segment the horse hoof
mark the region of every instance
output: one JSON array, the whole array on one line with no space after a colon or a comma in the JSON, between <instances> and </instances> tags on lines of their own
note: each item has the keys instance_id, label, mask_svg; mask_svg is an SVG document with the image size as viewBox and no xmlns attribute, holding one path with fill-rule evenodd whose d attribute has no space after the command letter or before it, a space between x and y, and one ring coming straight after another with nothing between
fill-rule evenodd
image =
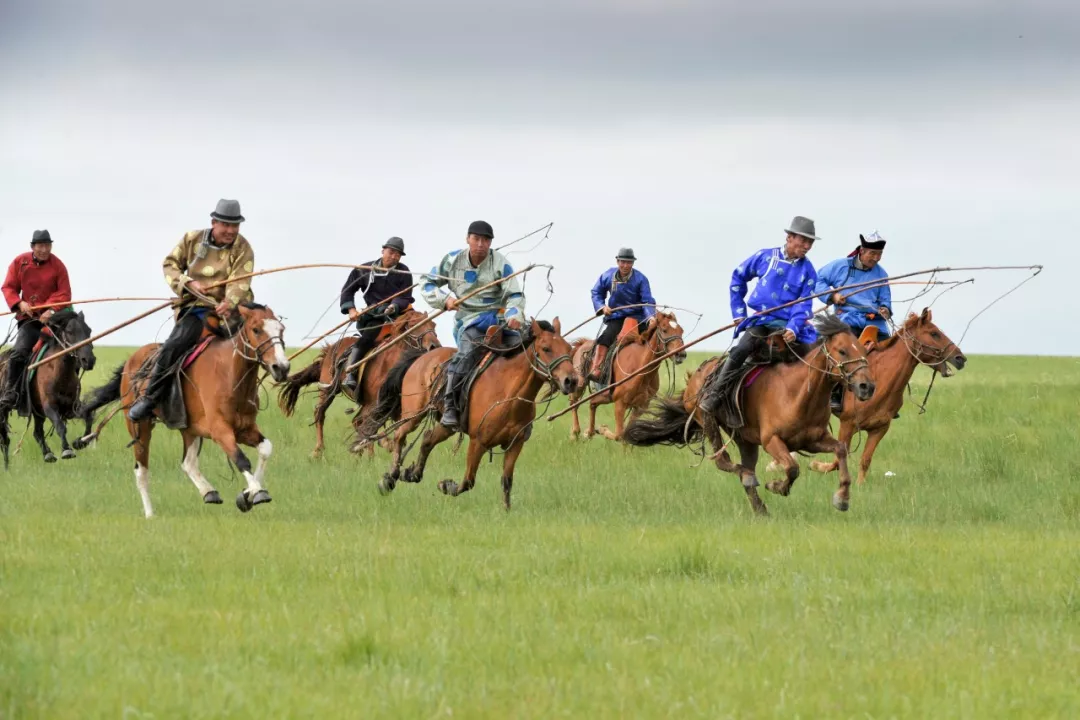
<instances>
[{"instance_id":1,"label":"horse hoof","mask_svg":"<svg viewBox=\"0 0 1080 720\"><path fill-rule=\"evenodd\" d=\"M448 495L452 495L454 490L456 489L456 483L451 480L443 480L438 483L438 489L444 494Z\"/></svg>"},{"instance_id":2,"label":"horse hoof","mask_svg":"<svg viewBox=\"0 0 1080 720\"><path fill-rule=\"evenodd\" d=\"M53 463L57 462L57 457L51 452L49 452L44 455L44 462L49 463Z\"/></svg>"},{"instance_id":3,"label":"horse hoof","mask_svg":"<svg viewBox=\"0 0 1080 720\"><path fill-rule=\"evenodd\" d=\"M781 495L785 495L783 484L782 482L773 480L765 484L766 489L775 494Z\"/></svg>"},{"instance_id":4,"label":"horse hoof","mask_svg":"<svg viewBox=\"0 0 1080 720\"><path fill-rule=\"evenodd\" d=\"M422 479L422 474L411 467L405 470L402 480L408 483L419 483Z\"/></svg>"},{"instance_id":5,"label":"horse hoof","mask_svg":"<svg viewBox=\"0 0 1080 720\"><path fill-rule=\"evenodd\" d=\"M268 503L272 501L271 497L265 489L261 489L254 494L250 501L251 506Z\"/></svg>"},{"instance_id":6,"label":"horse hoof","mask_svg":"<svg viewBox=\"0 0 1080 720\"><path fill-rule=\"evenodd\" d=\"M245 492L241 491L236 498L236 507L243 513L250 511L252 506Z\"/></svg>"},{"instance_id":7,"label":"horse hoof","mask_svg":"<svg viewBox=\"0 0 1080 720\"><path fill-rule=\"evenodd\" d=\"M847 499L843 498L838 494L834 494L832 502L835 509L842 512L846 512L849 508L849 502Z\"/></svg>"},{"instance_id":8,"label":"horse hoof","mask_svg":"<svg viewBox=\"0 0 1080 720\"><path fill-rule=\"evenodd\" d=\"M73 449L69 448L62 451L61 456L62 459L72 459L76 457L76 454Z\"/></svg>"},{"instance_id":9,"label":"horse hoof","mask_svg":"<svg viewBox=\"0 0 1080 720\"><path fill-rule=\"evenodd\" d=\"M211 490L203 496L203 500L205 504L222 504L222 500L217 490Z\"/></svg>"},{"instance_id":10,"label":"horse hoof","mask_svg":"<svg viewBox=\"0 0 1080 720\"><path fill-rule=\"evenodd\" d=\"M378 485L378 490L381 495L386 496L390 494L394 489L396 485L396 482L388 472L384 476L382 481Z\"/></svg>"}]
</instances>

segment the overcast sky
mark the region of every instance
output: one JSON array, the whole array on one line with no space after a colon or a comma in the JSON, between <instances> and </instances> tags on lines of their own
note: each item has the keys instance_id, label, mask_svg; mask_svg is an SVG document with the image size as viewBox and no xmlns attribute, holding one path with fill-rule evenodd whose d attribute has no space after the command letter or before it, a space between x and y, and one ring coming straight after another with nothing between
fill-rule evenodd
<instances>
[{"instance_id":1,"label":"overcast sky","mask_svg":"<svg viewBox=\"0 0 1080 720\"><path fill-rule=\"evenodd\" d=\"M754 2L622 0L324 2L184 2L0 0L0 249L10 257L24 250L34 229L49 228L71 273L75 297L167 294L160 262L184 231L205 226L218 197L239 198L258 266L371 260L390 234L405 238L411 268L424 271L462 243L470 220L491 221L498 246L553 220L549 241L510 260L551 263L556 293L541 313L573 325L590 314L589 289L621 245L633 246L660 302L704 313L695 335L730 321L727 281L734 266L761 247L779 246L793 214L814 218L821 238L810 255L817 267L852 250L861 232L879 231L889 242L883 263L892 275L942 265L1046 264L1045 273L976 320L963 344L967 353L1026 351L1080 355L1069 270L1080 258L1074 239L1080 168L1080 2L768 0ZM296 346L331 302L322 330L339 321L335 298L347 271L311 270L257 279L256 296L286 318L288 342ZM974 284L945 295L935 306L935 320L957 340L973 314L1022 278L1024 273L981 273ZM106 343L135 344L164 338L169 320L161 314L117 333ZM144 308L131 303L84 307L96 331ZM541 276L530 276L525 288L534 314L548 299ZM703 348L726 348L730 333ZM451 343L448 321L440 326L443 343Z\"/></svg>"}]
</instances>

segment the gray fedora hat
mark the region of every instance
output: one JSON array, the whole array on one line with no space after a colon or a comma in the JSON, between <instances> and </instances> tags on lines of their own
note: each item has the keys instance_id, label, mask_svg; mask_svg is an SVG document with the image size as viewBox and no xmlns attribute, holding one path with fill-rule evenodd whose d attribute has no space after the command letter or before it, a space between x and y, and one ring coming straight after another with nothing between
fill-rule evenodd
<instances>
[{"instance_id":1,"label":"gray fedora hat","mask_svg":"<svg viewBox=\"0 0 1080 720\"><path fill-rule=\"evenodd\" d=\"M406 256L404 245L404 242L402 238L395 236L388 239L382 246L382 248L389 248L395 250L401 254L399 255Z\"/></svg>"},{"instance_id":2,"label":"gray fedora hat","mask_svg":"<svg viewBox=\"0 0 1080 720\"><path fill-rule=\"evenodd\" d=\"M636 261L637 259L632 248L624 247L618 251L615 260L623 260Z\"/></svg>"},{"instance_id":3,"label":"gray fedora hat","mask_svg":"<svg viewBox=\"0 0 1080 720\"><path fill-rule=\"evenodd\" d=\"M210 214L211 218L228 223L243 223L245 220L241 213L240 204L238 200L220 199L217 204L215 210Z\"/></svg>"},{"instance_id":4,"label":"gray fedora hat","mask_svg":"<svg viewBox=\"0 0 1080 720\"><path fill-rule=\"evenodd\" d=\"M46 228L45 230L35 230L32 236L31 245L42 243L51 244L53 241L49 232Z\"/></svg>"},{"instance_id":5,"label":"gray fedora hat","mask_svg":"<svg viewBox=\"0 0 1080 720\"><path fill-rule=\"evenodd\" d=\"M813 220L802 216L795 216L786 232L804 237L813 241L819 239L815 234L815 225Z\"/></svg>"}]
</instances>

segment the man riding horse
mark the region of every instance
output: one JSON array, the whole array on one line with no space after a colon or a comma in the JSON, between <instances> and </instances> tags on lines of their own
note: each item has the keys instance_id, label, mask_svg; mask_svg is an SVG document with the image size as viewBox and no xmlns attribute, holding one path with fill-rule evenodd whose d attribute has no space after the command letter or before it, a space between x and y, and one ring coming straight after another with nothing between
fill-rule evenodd
<instances>
[{"instance_id":1,"label":"man riding horse","mask_svg":"<svg viewBox=\"0 0 1080 720\"><path fill-rule=\"evenodd\" d=\"M68 308L72 297L67 269L58 257L52 254L52 239L48 230L35 230L32 236L31 251L18 255L9 266L2 288L4 298L11 310L16 312L17 336L8 359L5 385L0 400L0 418L5 418L16 405L19 395L18 390L35 344L49 321L58 310ZM34 306L53 305L42 310L32 310Z\"/></svg>"},{"instance_id":2,"label":"man riding horse","mask_svg":"<svg viewBox=\"0 0 1080 720\"><path fill-rule=\"evenodd\" d=\"M405 255L404 242L401 237L391 237L382 246L382 257L365 265L381 268L374 270L355 268L351 271L341 292L340 307L342 314L347 314L355 323L360 336L351 348L346 367L357 365L347 374L343 386L352 392L357 386L360 367L356 364L374 348L379 334L383 327L399 314L407 310L415 300L409 292L387 302L387 298L407 290L412 284L409 268L399 261ZM362 315L356 307L355 296L359 290L367 307L376 306L373 310Z\"/></svg>"},{"instance_id":3,"label":"man riding horse","mask_svg":"<svg viewBox=\"0 0 1080 720\"><path fill-rule=\"evenodd\" d=\"M864 344L874 343L880 336L888 337L891 333L888 321L892 318L891 289L886 283L879 286L844 292L835 292L825 297L826 304L834 306L837 316L855 330ZM888 280L888 272L879 264L887 241L874 231L868 238L860 234L860 246L846 257L832 261L822 268L818 275L815 293L822 293L848 285ZM839 410L843 407L843 384L836 384L830 403L834 409Z\"/></svg>"},{"instance_id":4,"label":"man riding horse","mask_svg":"<svg viewBox=\"0 0 1080 720\"><path fill-rule=\"evenodd\" d=\"M616 256L617 266L610 268L600 275L591 292L594 312L604 315L603 329L596 341L588 380L599 382L604 360L611 346L616 340L626 319L631 317L638 322L638 331L642 333L655 322L656 304L651 292L650 283L645 275L633 267L636 259L632 248L621 248Z\"/></svg>"},{"instance_id":5,"label":"man riding horse","mask_svg":"<svg viewBox=\"0 0 1080 720\"><path fill-rule=\"evenodd\" d=\"M254 253L246 238L239 234L239 226L244 221L238 200L220 199L211 215L211 228L188 231L164 260L162 266L167 284L178 297L188 296L188 304L176 311L175 324L169 336L160 348L150 379L143 394L130 408L128 416L133 423L148 418L161 400L168 385L168 374L175 364L199 342L207 322L227 321L241 303L254 301L249 279L209 288L205 286L252 272L254 265Z\"/></svg>"},{"instance_id":6,"label":"man riding horse","mask_svg":"<svg viewBox=\"0 0 1080 720\"><path fill-rule=\"evenodd\" d=\"M455 398L468 359L474 348L482 344L487 330L492 326L503 325L502 343L505 348L521 344L520 330L525 308L525 299L521 284L517 277L496 285L462 302L459 298L483 286L513 274L514 270L502 254L490 249L494 234L490 223L479 220L470 224L467 233L467 251L455 250L445 255L424 279L422 294L426 302L434 308L455 312L454 333L457 350L447 365L444 395L444 409L440 423L449 428L457 428L459 421Z\"/></svg>"},{"instance_id":7,"label":"man riding horse","mask_svg":"<svg viewBox=\"0 0 1080 720\"><path fill-rule=\"evenodd\" d=\"M734 336L743 335L731 350L721 368L712 372L706 379L699 400L699 408L714 416L720 404L721 390L737 377L747 359L762 346L766 337L775 332L782 332L786 344L811 343L816 337L816 331L809 321L812 309L811 296L817 280L815 269L806 256L816 240L814 220L796 215L787 231L784 246L760 250L737 267L732 274L730 293L733 320L739 323ZM804 301L770 313L748 317L748 307L758 312L800 299ZM722 418L731 429L741 428L742 418L734 416ZM758 283L747 301L748 281L757 277Z\"/></svg>"}]
</instances>

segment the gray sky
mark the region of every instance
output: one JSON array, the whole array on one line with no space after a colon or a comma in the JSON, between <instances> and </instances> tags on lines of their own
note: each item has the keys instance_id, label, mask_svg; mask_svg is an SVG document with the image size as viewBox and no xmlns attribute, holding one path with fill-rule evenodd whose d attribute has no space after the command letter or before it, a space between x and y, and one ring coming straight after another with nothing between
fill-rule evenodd
<instances>
[{"instance_id":1,"label":"gray sky","mask_svg":"<svg viewBox=\"0 0 1080 720\"><path fill-rule=\"evenodd\" d=\"M859 232L877 230L890 241L883 264L894 274L940 265L1047 264L1045 273L976 321L964 342L966 352L1014 352L1016 329L1035 330L1039 352L1080 355L1080 337L1062 330L1062 316L1073 302L1063 275L1080 257L1069 237L1080 185L1080 53L1074 40L1080 9L1067 2L805 2L770 0L753 4L670 0L559 0L543 3L411 0L396 3L258 2L8 2L0 6L0 246L10 256L25 249L34 228L49 227L72 274L75 297L167 294L159 262L184 231L205 226L219 196L240 198L258 266L370 260L388 235L404 236L412 269L426 269L461 242L471 219L490 220L501 244L554 220L550 241L510 260L554 263L555 295L542 313L574 325L591 311L588 290L620 245L632 245L659 301L705 313L695 335L729 321L728 279L733 266L761 247L777 246L793 214L812 216L822 237L810 256L818 266L853 249ZM296 345L340 289L346 271L314 270L257 279L256 296L287 318L287 341ZM935 319L956 339L977 311L1023 276L988 272L935 304ZM165 337L167 317L140 322L109 340L129 345ZM95 330L135 315L141 305L86 306ZM538 275L526 285L530 310L537 312L548 296ZM703 347L718 350L731 340L726 333ZM335 305L319 327L327 328L340 319Z\"/></svg>"}]
</instances>

